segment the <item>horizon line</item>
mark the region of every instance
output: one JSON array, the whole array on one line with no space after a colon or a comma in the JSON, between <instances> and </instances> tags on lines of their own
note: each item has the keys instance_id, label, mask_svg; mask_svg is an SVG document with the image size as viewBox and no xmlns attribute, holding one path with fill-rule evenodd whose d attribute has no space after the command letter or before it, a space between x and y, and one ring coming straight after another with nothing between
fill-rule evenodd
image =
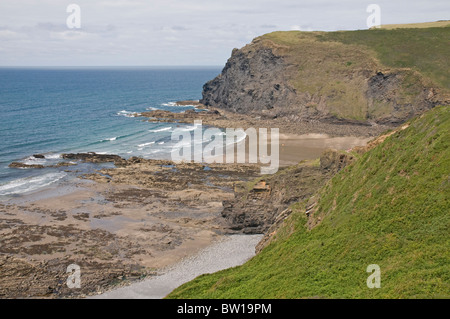
<instances>
[{"instance_id":1,"label":"horizon line","mask_svg":"<svg viewBox=\"0 0 450 319\"><path fill-rule=\"evenodd\" d=\"M0 68L201 68L214 68L223 67L223 65L107 65L103 66L99 65L77 65L79 66L61 65L56 66L48 65L0 65Z\"/></svg>"}]
</instances>

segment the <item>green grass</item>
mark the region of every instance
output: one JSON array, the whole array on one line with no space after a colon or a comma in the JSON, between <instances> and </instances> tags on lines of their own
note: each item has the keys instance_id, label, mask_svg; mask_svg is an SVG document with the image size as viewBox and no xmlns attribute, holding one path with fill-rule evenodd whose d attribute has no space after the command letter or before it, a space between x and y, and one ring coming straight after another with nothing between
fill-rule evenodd
<instances>
[{"instance_id":1,"label":"green grass","mask_svg":"<svg viewBox=\"0 0 450 319\"><path fill-rule=\"evenodd\" d=\"M294 211L277 232L275 240L260 253L244 265L208 275L203 275L173 291L168 298L450 298L450 239L449 235L450 223L450 112L448 106L440 106L427 112L419 118L412 120L408 128L395 133L336 175L319 191L317 209L312 218L322 220L316 227L308 229L303 203L293 204ZM369 289L366 284L368 274L365 269L371 264L378 264L381 268L381 289Z\"/></svg>"}]
</instances>

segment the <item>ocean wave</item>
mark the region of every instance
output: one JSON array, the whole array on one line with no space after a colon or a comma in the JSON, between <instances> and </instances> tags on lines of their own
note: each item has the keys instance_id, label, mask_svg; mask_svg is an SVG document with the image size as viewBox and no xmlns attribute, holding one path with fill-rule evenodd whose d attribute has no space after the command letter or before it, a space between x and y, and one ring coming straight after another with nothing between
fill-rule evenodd
<instances>
[{"instance_id":1,"label":"ocean wave","mask_svg":"<svg viewBox=\"0 0 450 319\"><path fill-rule=\"evenodd\" d=\"M47 159L59 159L61 158L61 154L59 153L56 153L52 154L44 154L46 160Z\"/></svg>"},{"instance_id":2,"label":"ocean wave","mask_svg":"<svg viewBox=\"0 0 450 319\"><path fill-rule=\"evenodd\" d=\"M28 157L22 160L21 162L27 165L45 165L49 163L47 162L53 162L58 159L61 158L61 154L57 153L58 154L41 154L45 157L43 158L38 158L34 157L34 155Z\"/></svg>"},{"instance_id":3,"label":"ocean wave","mask_svg":"<svg viewBox=\"0 0 450 319\"><path fill-rule=\"evenodd\" d=\"M156 148L158 149L154 149L145 153L147 155L151 155L162 152L163 150L164 149Z\"/></svg>"},{"instance_id":4,"label":"ocean wave","mask_svg":"<svg viewBox=\"0 0 450 319\"><path fill-rule=\"evenodd\" d=\"M108 138L100 140L100 142L115 141L119 138L121 138L121 136L115 136L117 137Z\"/></svg>"},{"instance_id":5,"label":"ocean wave","mask_svg":"<svg viewBox=\"0 0 450 319\"><path fill-rule=\"evenodd\" d=\"M174 144L173 149L179 149L190 146L192 147L192 145L193 145L191 140L187 140L189 141L184 141L178 142L175 146Z\"/></svg>"},{"instance_id":6,"label":"ocean wave","mask_svg":"<svg viewBox=\"0 0 450 319\"><path fill-rule=\"evenodd\" d=\"M128 111L124 110L117 112L118 117L119 116L131 117L135 117L140 113Z\"/></svg>"},{"instance_id":7,"label":"ocean wave","mask_svg":"<svg viewBox=\"0 0 450 319\"><path fill-rule=\"evenodd\" d=\"M200 124L193 124L195 125L184 127L186 128L179 128L176 130L181 131L192 131L199 127L200 126L202 125Z\"/></svg>"},{"instance_id":8,"label":"ocean wave","mask_svg":"<svg viewBox=\"0 0 450 319\"><path fill-rule=\"evenodd\" d=\"M154 141L152 142L140 144L137 146L140 148L142 148L156 143Z\"/></svg>"},{"instance_id":9,"label":"ocean wave","mask_svg":"<svg viewBox=\"0 0 450 319\"><path fill-rule=\"evenodd\" d=\"M44 159L40 159L28 158L22 161L22 163L26 165L46 165L47 161Z\"/></svg>"},{"instance_id":10,"label":"ocean wave","mask_svg":"<svg viewBox=\"0 0 450 319\"><path fill-rule=\"evenodd\" d=\"M166 127L159 129L149 130L149 132L155 133L165 131L171 130L173 128L171 127Z\"/></svg>"},{"instance_id":11,"label":"ocean wave","mask_svg":"<svg viewBox=\"0 0 450 319\"><path fill-rule=\"evenodd\" d=\"M175 102L166 102L168 103L164 103L160 104L163 106L170 107L189 108L190 108L194 107L193 103L192 105L179 105Z\"/></svg>"},{"instance_id":12,"label":"ocean wave","mask_svg":"<svg viewBox=\"0 0 450 319\"><path fill-rule=\"evenodd\" d=\"M39 189L50 185L67 176L67 174L63 172L57 173L50 173L39 176L33 177L28 177L15 180L12 181L0 186L0 195L7 195L20 194L38 190Z\"/></svg>"}]
</instances>

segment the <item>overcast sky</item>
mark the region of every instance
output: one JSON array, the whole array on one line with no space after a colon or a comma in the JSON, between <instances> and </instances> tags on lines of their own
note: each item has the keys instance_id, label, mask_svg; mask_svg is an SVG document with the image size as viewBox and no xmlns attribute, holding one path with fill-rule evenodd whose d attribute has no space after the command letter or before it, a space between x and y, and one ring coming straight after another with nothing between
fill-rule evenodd
<instances>
[{"instance_id":1,"label":"overcast sky","mask_svg":"<svg viewBox=\"0 0 450 319\"><path fill-rule=\"evenodd\" d=\"M381 7L381 24L424 22L450 19L450 0L390 0L386 1L368 0L225 0L103 0L0 0L0 66L101 66L208 65L223 66L234 48L243 46L257 36L277 30L340 30L367 29L366 21L369 14L365 11L368 5L374 3ZM79 5L81 12L81 29L68 29L66 22L70 14L66 12L67 6L73 3Z\"/></svg>"}]
</instances>

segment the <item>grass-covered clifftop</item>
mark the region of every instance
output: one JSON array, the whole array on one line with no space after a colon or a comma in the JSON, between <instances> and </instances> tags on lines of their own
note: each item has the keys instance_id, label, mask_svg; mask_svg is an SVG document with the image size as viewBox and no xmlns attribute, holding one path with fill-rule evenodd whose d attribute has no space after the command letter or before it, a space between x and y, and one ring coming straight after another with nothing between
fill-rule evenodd
<instances>
[{"instance_id":1,"label":"grass-covered clifftop","mask_svg":"<svg viewBox=\"0 0 450 319\"><path fill-rule=\"evenodd\" d=\"M259 254L244 265L209 275L204 275L180 287L170 294L168 298L417 298L450 297L450 239L448 231L450 227L450 111L449 106L439 106L414 119L373 148L362 155L354 162L334 176L315 196L316 205L307 218L304 201L293 206L293 212L278 230L269 245ZM378 264L381 269L381 288L369 289L365 283L370 274L365 271L369 264Z\"/></svg>"},{"instance_id":2,"label":"grass-covered clifftop","mask_svg":"<svg viewBox=\"0 0 450 319\"><path fill-rule=\"evenodd\" d=\"M437 22L435 28L433 23L428 23L426 28L412 25L408 29L397 24L397 28L385 28L364 30L329 32L301 32L297 31L283 32L275 32L262 36L261 39L270 39L276 43L288 46L299 52L292 52L293 55L302 56L302 42L306 40L323 42L329 44L328 53L332 53L332 43L336 42L350 46L348 51L354 51L355 55L344 62L346 67L350 67L355 64L367 63L372 58L378 60L383 67L410 69L418 72L432 80L436 86L450 90L450 78L447 73L450 68L450 62L448 58L450 54L450 47L447 39L450 34L450 20L446 24ZM325 71L331 72L332 68ZM348 55L349 52L342 51Z\"/></svg>"}]
</instances>

